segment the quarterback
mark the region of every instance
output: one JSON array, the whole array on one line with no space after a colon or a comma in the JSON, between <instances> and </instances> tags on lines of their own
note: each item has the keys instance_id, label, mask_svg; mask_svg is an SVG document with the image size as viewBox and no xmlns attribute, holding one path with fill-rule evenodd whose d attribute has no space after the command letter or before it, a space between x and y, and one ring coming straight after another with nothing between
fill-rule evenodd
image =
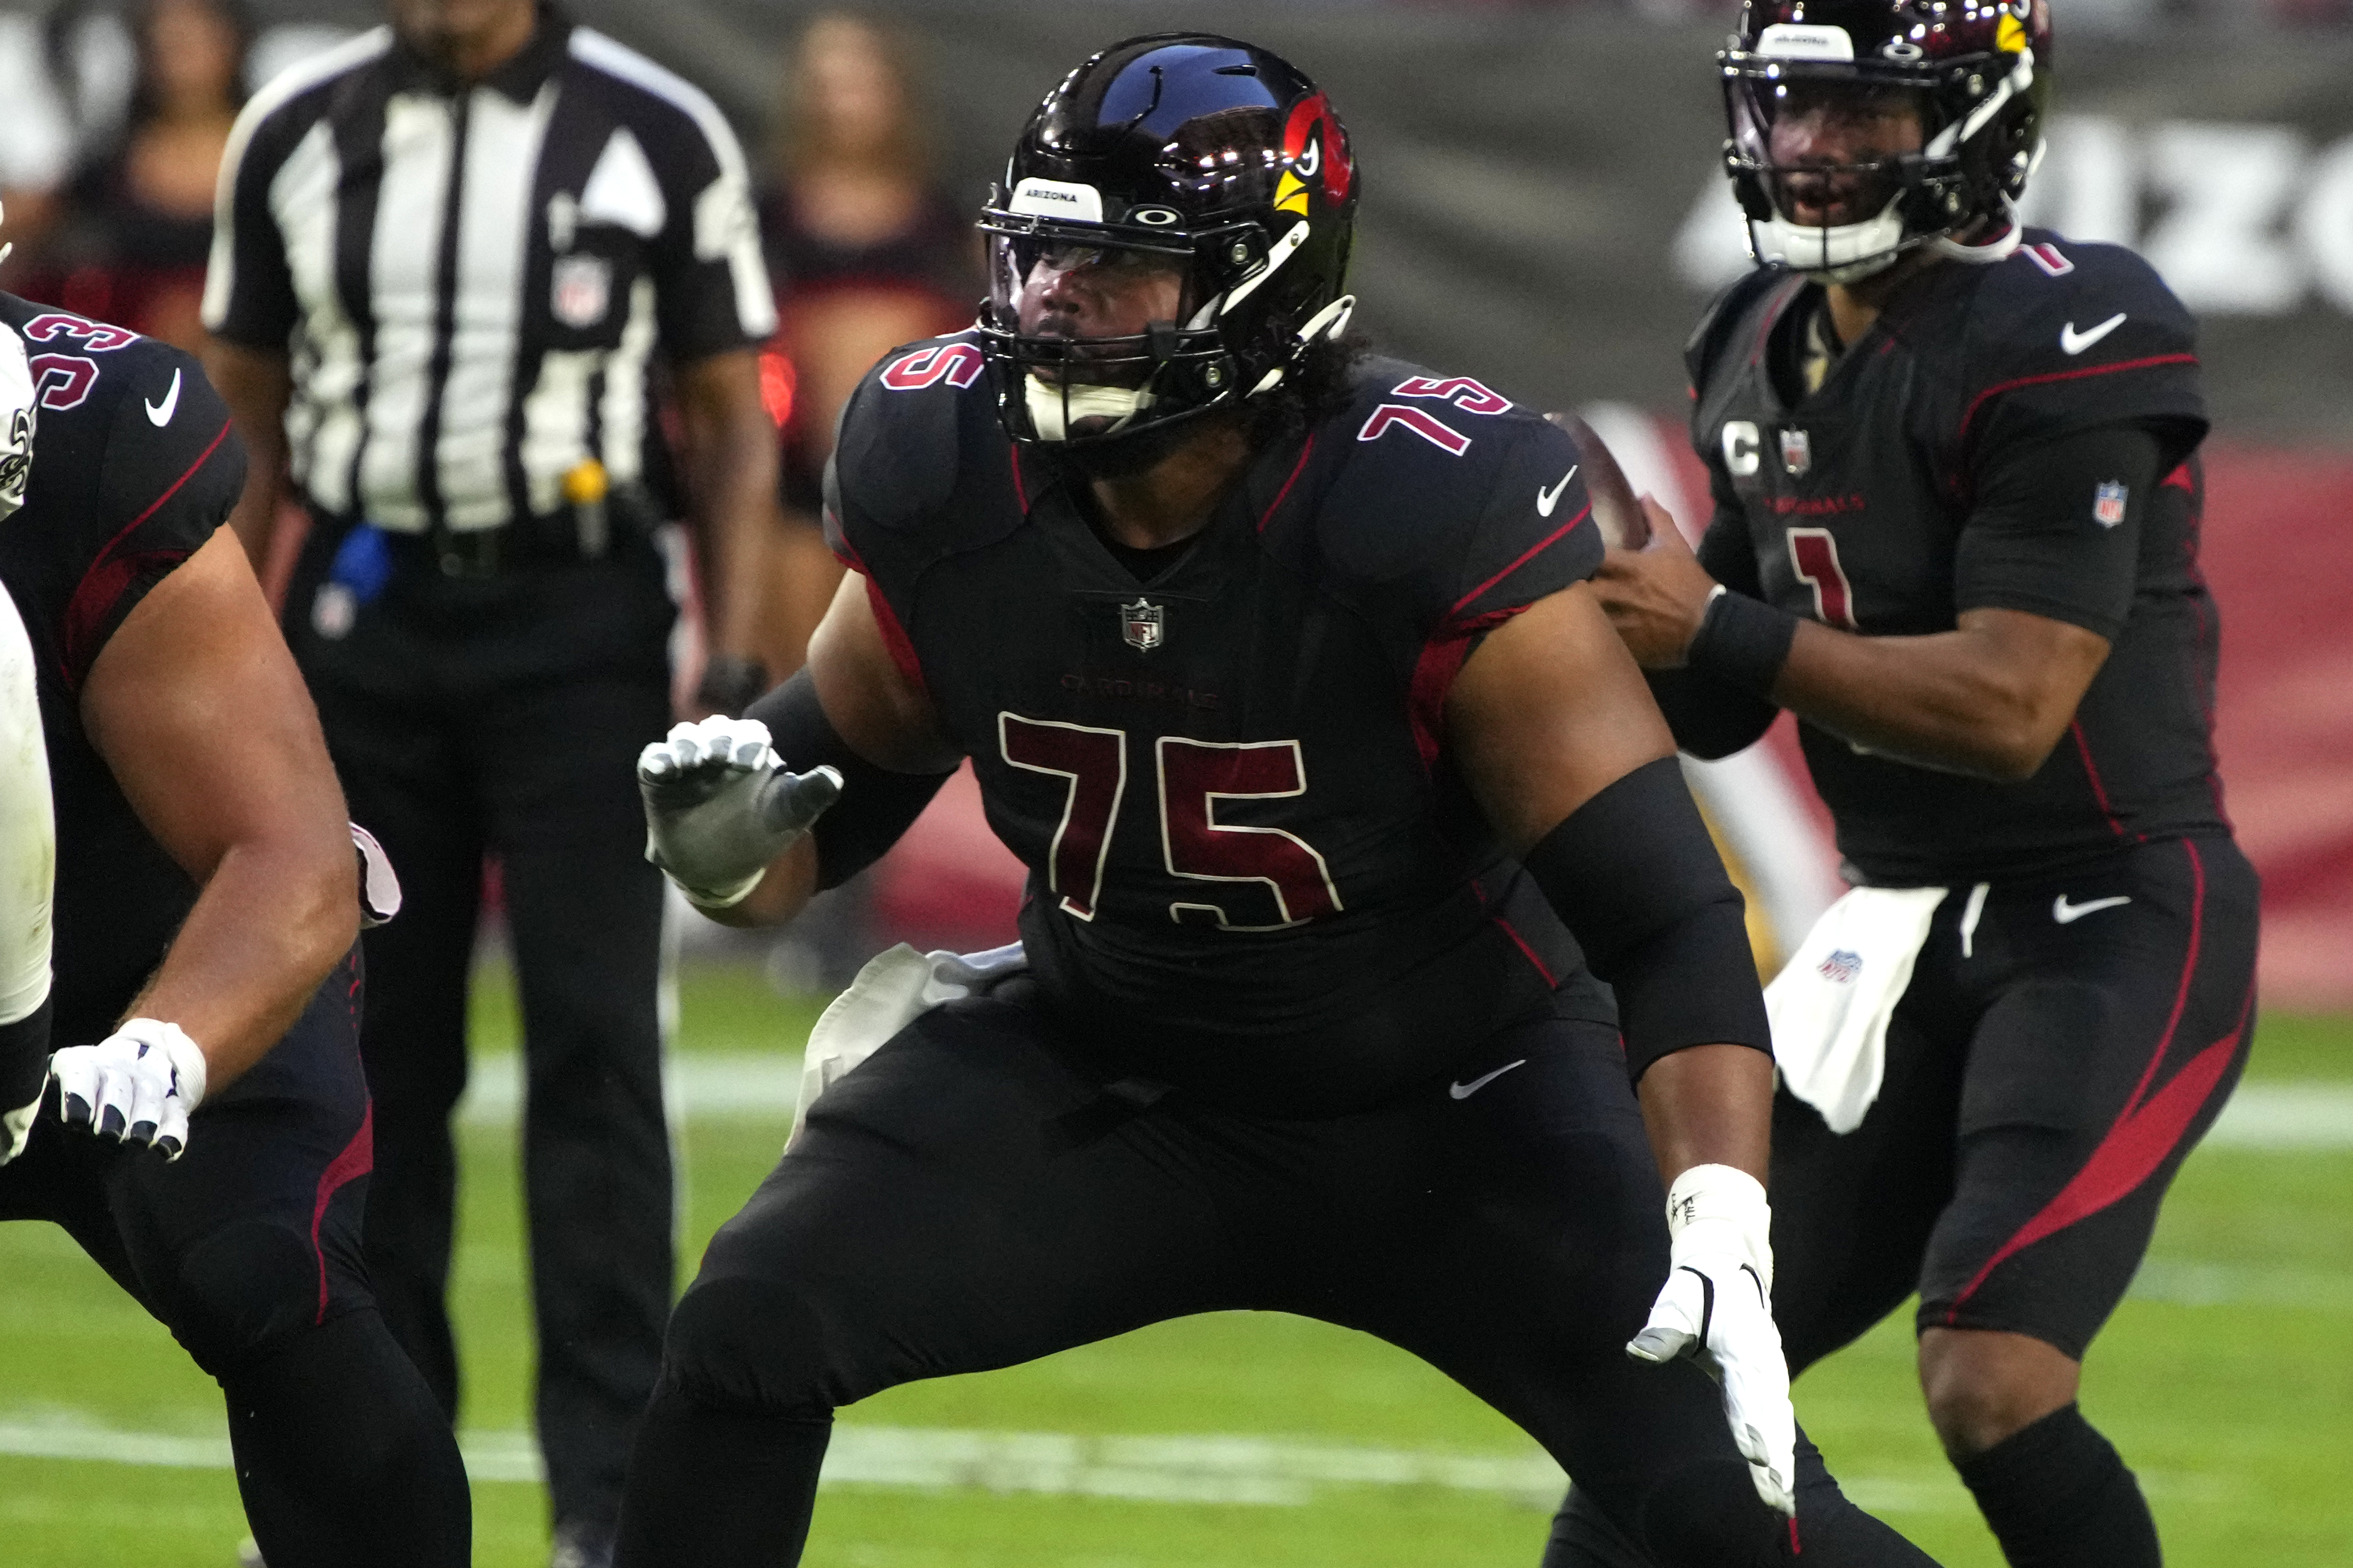
<instances>
[{"instance_id":1,"label":"quarterback","mask_svg":"<svg viewBox=\"0 0 2353 1568\"><path fill-rule=\"evenodd\" d=\"M1730 123L1726 161L1763 264L1715 303L1690 342L1694 441L1713 474L1714 514L1695 557L1666 526L1648 549L1611 551L1596 586L1685 749L1712 757L1746 746L1790 709L1855 889L1826 915L1767 994L1782 1077L1773 1121L1775 1307L1794 1370L1849 1342L1916 1291L1919 1370L1930 1420L2014 1567L2157 1568L2158 1538L2132 1472L2077 1407L2080 1363L2135 1274L2169 1180L2227 1099L2249 1048L2257 886L2224 818L2211 740L2217 616L2197 565L2204 414L2190 316L2137 256L2019 226L2010 207L2034 165L2051 77L2052 35L2044 0L1972 6L1916 0L1752 0L1720 65ZM1578 1490L1558 1521L1553 1563L1638 1562Z\"/></svg>"},{"instance_id":2,"label":"quarterback","mask_svg":"<svg viewBox=\"0 0 2353 1568\"><path fill-rule=\"evenodd\" d=\"M1739 904L1680 780L1667 729L1587 583L1603 553L1571 437L1476 380L1360 354L1343 335L1354 301L1341 291L1361 178L1328 98L1282 59L1233 39L1172 33L1120 43L1066 77L1029 121L987 213L992 295L976 328L889 354L848 405L830 481L827 525L851 574L812 645L809 668L736 721L682 727L641 759L653 856L697 903L744 923L783 917L886 848L962 757L972 760L994 829L1029 866L1022 969L921 1015L815 1100L784 1160L714 1243L670 1322L662 1382L638 1437L622 1516L621 1564L792 1563L801 1556L833 1410L899 1382L1010 1364L1180 1314L1233 1308L1291 1311L1373 1332L1435 1363L1535 1435L1644 1550L1672 1564L1920 1564L1918 1552L1826 1487L1794 1493L1786 1373L1769 1312L1765 1157L1772 1068Z\"/></svg>"}]
</instances>

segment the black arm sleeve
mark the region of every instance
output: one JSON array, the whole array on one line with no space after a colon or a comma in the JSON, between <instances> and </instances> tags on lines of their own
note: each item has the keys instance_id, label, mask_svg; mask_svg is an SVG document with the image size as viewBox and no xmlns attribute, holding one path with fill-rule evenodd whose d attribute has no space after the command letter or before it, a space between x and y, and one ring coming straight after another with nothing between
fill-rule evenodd
<instances>
[{"instance_id":1,"label":"black arm sleeve","mask_svg":"<svg viewBox=\"0 0 2353 1568\"><path fill-rule=\"evenodd\" d=\"M752 704L743 716L767 725L776 752L795 773L828 764L841 772L845 784L840 798L818 821L811 831L818 855L820 889L835 888L880 858L914 822L952 773L912 774L884 770L859 756L839 734L825 714L807 668Z\"/></svg>"},{"instance_id":2,"label":"black arm sleeve","mask_svg":"<svg viewBox=\"0 0 2353 1568\"><path fill-rule=\"evenodd\" d=\"M0 1112L18 1110L37 1098L47 1072L53 1010L51 998L45 997L37 1008L23 1018L0 1026ZM0 1135L0 1152L5 1152L5 1135Z\"/></svg>"},{"instance_id":3,"label":"black arm sleeve","mask_svg":"<svg viewBox=\"0 0 2353 1568\"><path fill-rule=\"evenodd\" d=\"M1652 693L1682 751L1712 761L1745 749L1763 736L1779 712L1778 707L1706 671L1688 668L1645 672ZM1761 584L1744 512L1718 463L1709 462L1715 513L1696 552L1702 566L1731 593L1761 599Z\"/></svg>"},{"instance_id":4,"label":"black arm sleeve","mask_svg":"<svg viewBox=\"0 0 2353 1568\"><path fill-rule=\"evenodd\" d=\"M1520 858L1585 952L1591 972L1610 984L1616 994L1630 1076L1636 1079L1661 1057L1697 1045L1730 1043L1770 1052L1770 1034L1746 930L1744 900L1726 874L1673 759L1662 759L1638 768L1595 795Z\"/></svg>"}]
</instances>

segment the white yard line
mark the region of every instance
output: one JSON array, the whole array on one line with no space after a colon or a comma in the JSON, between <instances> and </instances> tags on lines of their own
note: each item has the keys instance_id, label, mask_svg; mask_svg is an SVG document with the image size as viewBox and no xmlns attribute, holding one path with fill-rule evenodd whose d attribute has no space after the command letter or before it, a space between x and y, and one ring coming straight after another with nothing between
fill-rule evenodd
<instances>
[{"instance_id":1,"label":"white yard line","mask_svg":"<svg viewBox=\"0 0 2353 1568\"><path fill-rule=\"evenodd\" d=\"M1105 1498L1144 1502L1301 1506L1334 1487L1429 1487L1487 1496L1547 1510L1557 1504L1567 1478L1540 1452L1497 1456L1373 1448L1307 1440L1238 1436L1106 1436L844 1425L836 1426L821 1484ZM50 1408L0 1415L0 1456L221 1471L232 1467L227 1436L129 1432L104 1428L69 1411ZM1974 1506L1956 1479L1940 1470L1849 1475L1841 1483L1857 1505L1882 1514L1968 1513ZM525 1432L471 1431L459 1439L472 1481L537 1484L544 1478L536 1444ZM2143 1472L2144 1486L2160 1495L2208 1498L2234 1488L2227 1478L2206 1474Z\"/></svg>"},{"instance_id":2,"label":"white yard line","mask_svg":"<svg viewBox=\"0 0 2353 1568\"><path fill-rule=\"evenodd\" d=\"M1423 1486L1506 1496L1546 1507L1556 1500L1565 1481L1561 1470L1542 1454L1498 1457L1400 1451L1245 1436L1087 1436L1064 1434L969 1431L847 1425L836 1428L824 1471L824 1483L1102 1497L1135 1500L1297 1506L1325 1486ZM232 1464L226 1436L180 1436L110 1430L68 1415L48 1413L0 1423L0 1455L164 1468L227 1469ZM476 1431L460 1437L466 1463L473 1480L536 1483L543 1476L537 1447L527 1434Z\"/></svg>"},{"instance_id":3,"label":"white yard line","mask_svg":"<svg viewBox=\"0 0 2353 1568\"><path fill-rule=\"evenodd\" d=\"M2276 1151L2320 1151L2353 1148L2353 1084L2326 1080L2270 1080L2242 1084L2204 1141L2212 1147Z\"/></svg>"},{"instance_id":4,"label":"white yard line","mask_svg":"<svg viewBox=\"0 0 2353 1568\"><path fill-rule=\"evenodd\" d=\"M2267 1080L2242 1085L2204 1142L2207 1147L2294 1152L2353 1149L2353 1084L2329 1080ZM695 1121L769 1120L788 1126L797 1092L800 1063L797 1050L679 1053L670 1058L666 1078L673 1113ZM522 1101L518 1059L511 1055L477 1057L460 1115L471 1124L512 1125Z\"/></svg>"}]
</instances>

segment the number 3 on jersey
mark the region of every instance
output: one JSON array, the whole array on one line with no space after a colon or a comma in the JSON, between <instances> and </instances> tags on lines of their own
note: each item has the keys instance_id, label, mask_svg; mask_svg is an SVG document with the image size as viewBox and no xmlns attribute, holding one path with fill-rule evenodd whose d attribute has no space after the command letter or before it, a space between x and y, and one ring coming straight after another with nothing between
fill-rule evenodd
<instances>
[{"instance_id":1,"label":"number 3 on jersey","mask_svg":"<svg viewBox=\"0 0 2353 1568\"><path fill-rule=\"evenodd\" d=\"M1337 911L1344 907L1322 854L1295 835L1279 827L1219 821L1219 802L1296 798L1306 791L1304 759L1299 742L1206 742L1181 737L1157 737L1153 747L1163 865L1172 879L1196 883L1255 883L1270 889L1278 918L1271 925L1239 922L1203 889L1169 903L1171 921L1240 931L1282 929ZM1064 805L1048 856L1048 884L1065 912L1091 921L1101 898L1111 838L1127 784L1127 735L1122 731L999 713L1000 750L1008 765L1067 780Z\"/></svg>"}]
</instances>

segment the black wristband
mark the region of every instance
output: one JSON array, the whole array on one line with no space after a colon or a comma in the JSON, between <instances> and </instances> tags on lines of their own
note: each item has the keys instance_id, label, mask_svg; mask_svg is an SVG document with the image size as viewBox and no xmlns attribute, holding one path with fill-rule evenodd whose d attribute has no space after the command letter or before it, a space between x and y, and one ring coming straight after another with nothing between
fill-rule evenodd
<instances>
[{"instance_id":1,"label":"black wristband","mask_svg":"<svg viewBox=\"0 0 2353 1568\"><path fill-rule=\"evenodd\" d=\"M825 713L807 668L752 704L743 716L766 724L775 750L787 770L800 773L820 765L831 765L844 776L842 795L811 827L819 866L818 887L833 889L881 857L916 819L952 773L904 774L881 768L859 756L839 735Z\"/></svg>"},{"instance_id":2,"label":"black wristband","mask_svg":"<svg viewBox=\"0 0 2353 1568\"><path fill-rule=\"evenodd\" d=\"M45 996L39 1006L26 1017L0 1026L0 1112L17 1110L36 1099L47 1074L51 1042L52 998ZM0 1134L0 1153L5 1153L5 1136Z\"/></svg>"},{"instance_id":3,"label":"black wristband","mask_svg":"<svg viewBox=\"0 0 2353 1568\"><path fill-rule=\"evenodd\" d=\"M714 653L708 658L695 695L698 703L731 718L741 717L748 707L770 689L769 678L764 663L755 658Z\"/></svg>"},{"instance_id":4,"label":"black wristband","mask_svg":"<svg viewBox=\"0 0 2353 1568\"><path fill-rule=\"evenodd\" d=\"M1685 658L1690 668L1715 677L1749 694L1770 700L1772 687L1789 654L1799 619L1758 600L1720 586L1712 595Z\"/></svg>"},{"instance_id":5,"label":"black wristband","mask_svg":"<svg viewBox=\"0 0 2353 1568\"><path fill-rule=\"evenodd\" d=\"M1584 951L1591 973L1613 985L1630 1074L1637 1079L1658 1058L1696 1045L1728 1043L1770 1051L1770 1035L1745 925L1743 899L1732 884L1673 760L1661 759L1630 773L1592 797L1520 858Z\"/></svg>"}]
</instances>

